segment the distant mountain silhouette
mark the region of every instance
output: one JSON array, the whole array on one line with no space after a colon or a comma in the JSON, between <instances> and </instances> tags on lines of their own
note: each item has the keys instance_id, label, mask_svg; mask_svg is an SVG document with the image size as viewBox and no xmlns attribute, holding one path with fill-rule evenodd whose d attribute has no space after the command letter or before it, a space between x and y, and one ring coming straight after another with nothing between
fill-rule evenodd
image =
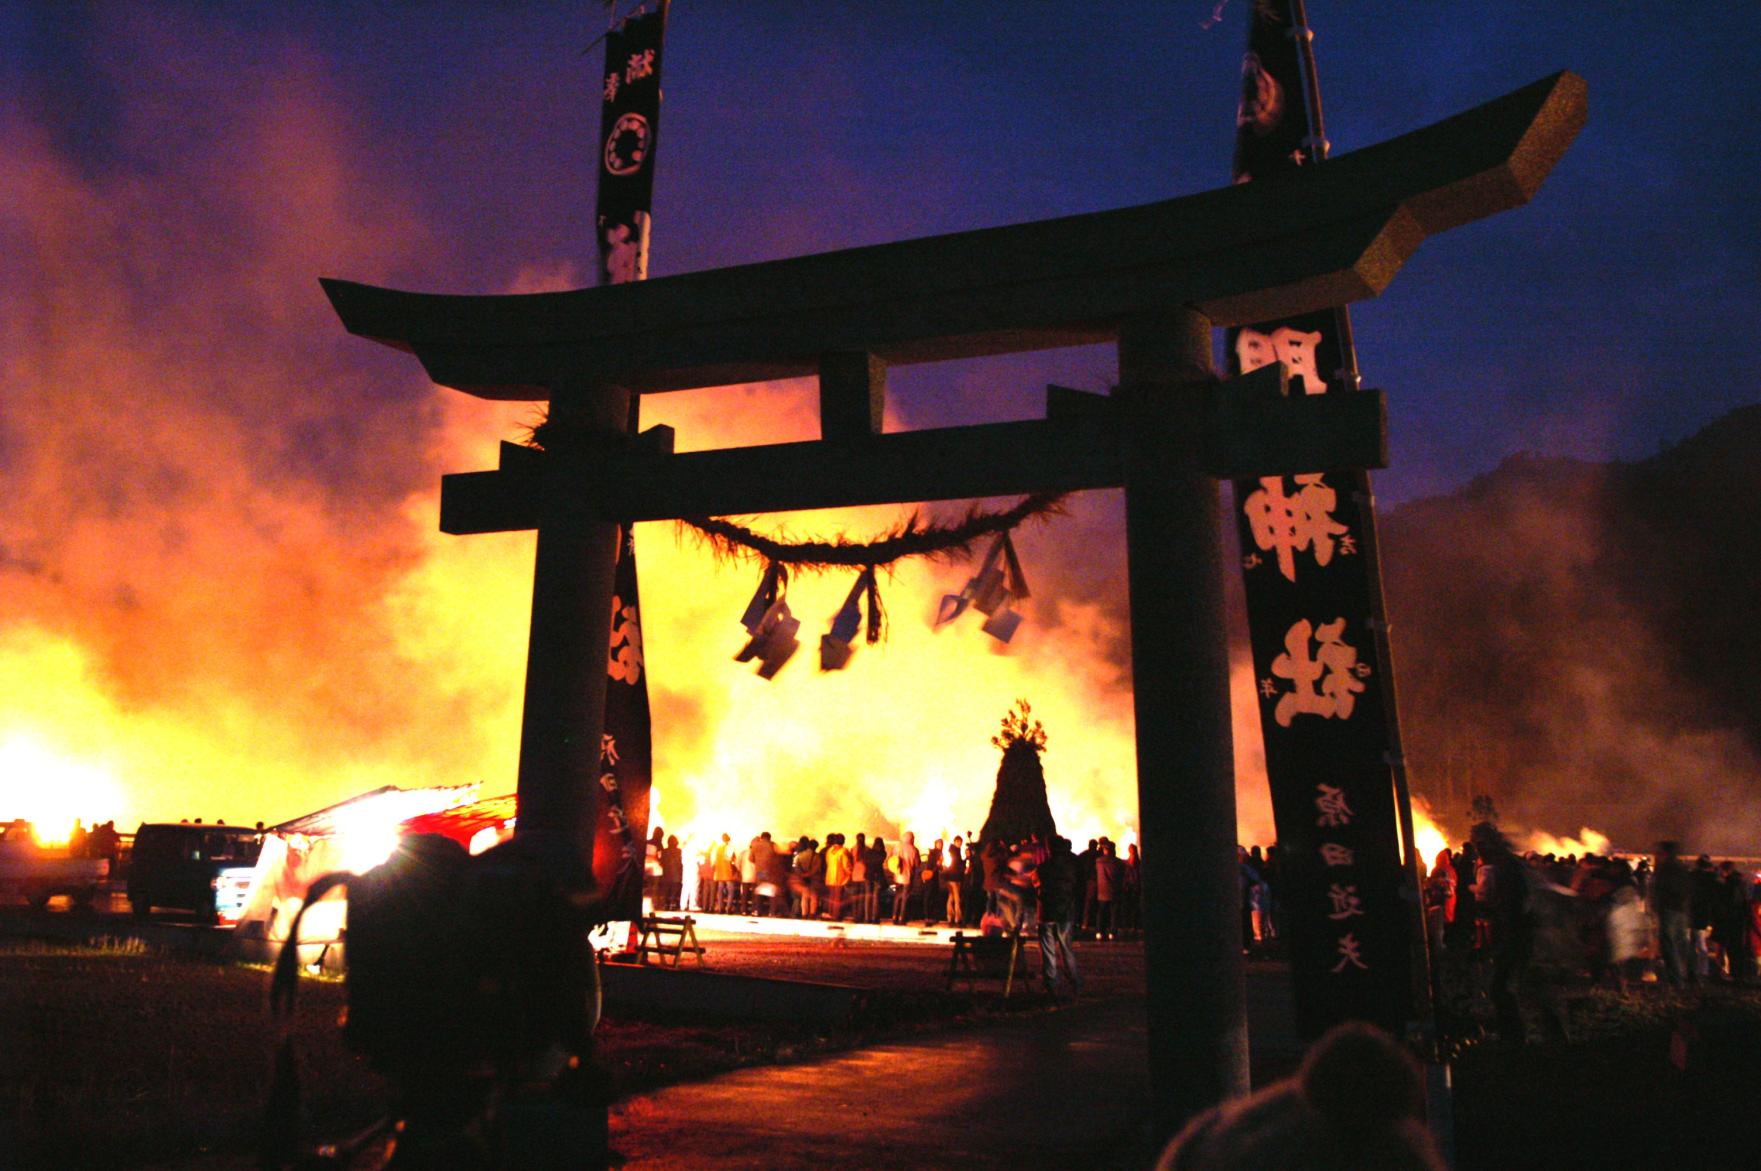
<instances>
[{"instance_id":1,"label":"distant mountain silhouette","mask_svg":"<svg viewBox=\"0 0 1761 1171\"><path fill-rule=\"evenodd\" d=\"M1565 835L1586 824L1613 836L1617 847L1643 848L1660 836L1679 836L1689 850L1761 855L1761 404L1736 410L1653 458L1622 464L1516 455L1454 494L1410 503L1383 516L1383 560L1407 755L1415 789L1458 831L1473 793L1490 793L1511 821Z\"/></svg>"}]
</instances>

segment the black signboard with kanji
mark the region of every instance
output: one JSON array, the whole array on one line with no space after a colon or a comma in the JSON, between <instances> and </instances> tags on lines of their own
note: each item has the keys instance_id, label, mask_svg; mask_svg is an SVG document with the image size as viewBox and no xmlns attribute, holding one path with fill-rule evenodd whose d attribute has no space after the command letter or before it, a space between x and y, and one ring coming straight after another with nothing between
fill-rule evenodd
<instances>
[{"instance_id":1,"label":"black signboard with kanji","mask_svg":"<svg viewBox=\"0 0 1761 1171\"><path fill-rule=\"evenodd\" d=\"M641 919L646 839L652 777L652 732L633 544L629 525L620 529L620 550L615 576L600 779L604 791L595 835L593 869L596 886L606 900L605 918L612 921Z\"/></svg>"},{"instance_id":2,"label":"black signboard with kanji","mask_svg":"<svg viewBox=\"0 0 1761 1171\"><path fill-rule=\"evenodd\" d=\"M605 899L604 917L610 920L640 920L652 777L652 728L643 649L632 526L621 525L614 589L600 778L604 791L595 832L593 870L597 887ZM628 18L608 34L601 86L602 106L597 205L600 284L619 284L646 279L656 140L661 97L660 70L667 7L663 0L657 11Z\"/></svg>"},{"instance_id":3,"label":"black signboard with kanji","mask_svg":"<svg viewBox=\"0 0 1761 1171\"><path fill-rule=\"evenodd\" d=\"M1370 1020L1400 1035L1413 1014L1410 908L1405 903L1391 743L1385 640L1374 628L1379 610L1368 477L1358 471L1319 471L1310 474L1235 481L1234 492L1253 659L1279 852L1278 893L1293 972L1299 1026L1310 1037L1343 1020ZM1301 60L1288 0L1255 0L1245 61L1234 165L1236 182L1264 179L1318 162L1323 155L1310 130ZM1355 357L1346 350L1341 312L1323 311L1231 330L1226 338L1230 373L1243 374L1278 361L1290 369L1290 394L1355 393Z\"/></svg>"},{"instance_id":4,"label":"black signboard with kanji","mask_svg":"<svg viewBox=\"0 0 1761 1171\"><path fill-rule=\"evenodd\" d=\"M599 151L597 221L602 284L619 284L646 278L649 228L661 96L660 72L665 23L665 5L657 11L627 19L606 37L606 64L601 80L602 106Z\"/></svg>"}]
</instances>

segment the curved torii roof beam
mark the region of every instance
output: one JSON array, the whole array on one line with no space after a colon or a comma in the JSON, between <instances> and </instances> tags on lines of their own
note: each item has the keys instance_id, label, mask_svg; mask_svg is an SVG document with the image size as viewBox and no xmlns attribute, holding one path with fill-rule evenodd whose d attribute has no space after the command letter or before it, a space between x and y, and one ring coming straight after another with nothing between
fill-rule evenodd
<instances>
[{"instance_id":1,"label":"curved torii roof beam","mask_svg":"<svg viewBox=\"0 0 1761 1171\"><path fill-rule=\"evenodd\" d=\"M404 292L326 278L321 282L348 331L414 353L435 382L490 399L544 399L556 385L611 384L651 392L816 374L823 353L861 350L900 364L1111 340L1124 318L1189 305L1220 325L1247 324L1378 295L1426 236L1526 203L1569 145L1586 119L1586 83L1564 71L1442 122L1294 173L1154 204L561 293L469 297Z\"/></svg>"}]
</instances>

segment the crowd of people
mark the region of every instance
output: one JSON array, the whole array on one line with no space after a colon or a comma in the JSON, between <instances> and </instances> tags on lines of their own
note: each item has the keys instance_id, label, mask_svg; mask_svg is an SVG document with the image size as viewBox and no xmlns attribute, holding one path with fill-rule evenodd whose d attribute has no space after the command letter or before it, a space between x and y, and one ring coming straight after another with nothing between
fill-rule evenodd
<instances>
[{"instance_id":1,"label":"crowd of people","mask_svg":"<svg viewBox=\"0 0 1761 1171\"><path fill-rule=\"evenodd\" d=\"M1495 825L1480 823L1458 850L1440 850L1425 882L1425 904L1432 951L1444 962L1464 960L1487 970L1485 980L1500 1036L1520 1040L1524 1035L1520 995L1536 998L1548 1035L1563 1037L1568 1032L1557 988L1572 974L1608 981L1624 993L1648 977L1679 989L1714 982L1748 984L1756 978L1756 957L1761 948L1761 882L1728 860L1716 864L1705 854L1688 865L1675 841L1658 842L1654 855L1636 860L1610 855L1519 854Z\"/></svg>"},{"instance_id":2,"label":"crowd of people","mask_svg":"<svg viewBox=\"0 0 1761 1171\"><path fill-rule=\"evenodd\" d=\"M88 830L79 819L75 819L68 841L68 851L71 856L108 859L114 866L120 853L122 837L115 827L113 821L98 823Z\"/></svg>"},{"instance_id":3,"label":"crowd of people","mask_svg":"<svg viewBox=\"0 0 1761 1171\"><path fill-rule=\"evenodd\" d=\"M880 835L829 833L822 840L804 835L780 844L765 830L742 846L725 833L688 856L676 836L657 828L648 842L648 894L656 911L696 910L714 913L873 923L948 925L993 933L1030 928L1039 934L1047 981L1072 996L1077 981L1069 941L1078 938L1119 939L1140 931L1141 857L1134 843L1122 852L1105 836L1091 840L1079 854L1064 837L1032 835L1013 842L962 835L920 846L910 830L891 845Z\"/></svg>"},{"instance_id":4,"label":"crowd of people","mask_svg":"<svg viewBox=\"0 0 1761 1171\"><path fill-rule=\"evenodd\" d=\"M1653 857L1519 853L1495 826L1482 822L1458 848L1439 851L1425 881L1424 902L1432 952L1441 962L1476 974L1503 1036L1524 1036L1519 995L1536 998L1549 1033L1563 1035L1566 1021L1555 989L1568 972L1608 981L1624 993L1648 978L1681 988L1713 982L1751 983L1761 950L1761 882L1730 861L1684 860L1676 842L1660 842ZM910 831L891 844L878 835L832 833L777 842L767 830L742 845L725 834L687 855L678 838L656 828L648 846L648 892L656 909L873 923L949 925L995 931L1038 927L1049 971L1055 972L1072 939L1132 938L1141 932L1141 857L1135 843L1123 851L1103 836L1074 853L1061 838L975 841L970 833L920 846ZM1281 875L1277 846L1238 848L1242 941L1248 952L1275 947L1282 930Z\"/></svg>"}]
</instances>

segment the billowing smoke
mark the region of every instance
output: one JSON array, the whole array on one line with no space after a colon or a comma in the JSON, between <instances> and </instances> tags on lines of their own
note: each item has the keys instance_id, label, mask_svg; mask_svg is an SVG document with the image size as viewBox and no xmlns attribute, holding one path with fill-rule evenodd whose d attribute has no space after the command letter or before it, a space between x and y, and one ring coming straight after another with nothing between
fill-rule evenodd
<instances>
[{"instance_id":1,"label":"billowing smoke","mask_svg":"<svg viewBox=\"0 0 1761 1171\"><path fill-rule=\"evenodd\" d=\"M410 493L431 488L441 410L419 379L378 377L344 349L313 276L343 263L395 271L428 244L410 207L379 183L319 72L292 52L267 67L245 44L205 43L214 72L189 71L191 48L143 27L126 58L86 64L130 75L101 150L79 141L48 107L54 93L0 115L6 265L0 267L0 493L0 629L7 729L107 766L127 783L130 813L259 816L297 808L313 792L405 770L431 729L466 721L467 694L412 693L387 596L425 557L425 540L400 510ZM473 752L450 735L435 766L457 769ZM261 88L198 81L230 74L261 79ZM38 779L8 775L7 784L30 789Z\"/></svg>"},{"instance_id":2,"label":"billowing smoke","mask_svg":"<svg viewBox=\"0 0 1761 1171\"><path fill-rule=\"evenodd\" d=\"M1761 529L1740 517L1761 486L1761 407L1737 411L1655 458L1625 465L1517 456L1458 493L1397 509L1385 526L1389 595L1413 776L1447 824L1463 827L1472 795L1491 795L1510 823L1564 835L1588 826L1609 835L1618 849L1646 849L1660 837L1678 837L1689 849L1754 855L1761 836L1757 778L1761 776L1761 680L1755 671L1761 636L1754 622L1754 588L1761 575Z\"/></svg>"},{"instance_id":3,"label":"billowing smoke","mask_svg":"<svg viewBox=\"0 0 1761 1171\"><path fill-rule=\"evenodd\" d=\"M482 782L488 794L512 789L530 592L530 534L446 538L435 531L439 474L493 466L495 444L534 416L531 406L483 403L429 387L412 361L344 335L315 283L321 273L421 287L430 257L451 247L379 159L338 81L296 44L264 45L211 28L161 31L138 20L70 68L107 97L102 132L56 108L61 91L0 114L0 219L9 263L0 267L0 598L0 781L8 817L59 798L89 818L284 819L377 785ZM1016 697L1029 697L1050 733L1046 764L1053 811L1070 834L1129 833L1137 817L1118 495L1095 492L1072 500L1070 515L1019 535L1035 594L1014 645L1003 648L967 621L936 633L927 621L940 594L960 588L966 566L910 564L882 583L891 635L839 674L818 674L811 647L850 583L835 576L797 580L790 594L807 646L773 683L731 662L755 567L722 563L665 524L639 527L661 818L746 831L967 830L981 821L998 761L988 737ZM673 422L685 448L812 437L812 386L788 383L659 397L645 404L645 424ZM801 534L884 529L899 510L863 509L759 521ZM583 283L570 261L542 257L498 283L514 292ZM1263 791L1245 802L1248 838L1270 840Z\"/></svg>"}]
</instances>

